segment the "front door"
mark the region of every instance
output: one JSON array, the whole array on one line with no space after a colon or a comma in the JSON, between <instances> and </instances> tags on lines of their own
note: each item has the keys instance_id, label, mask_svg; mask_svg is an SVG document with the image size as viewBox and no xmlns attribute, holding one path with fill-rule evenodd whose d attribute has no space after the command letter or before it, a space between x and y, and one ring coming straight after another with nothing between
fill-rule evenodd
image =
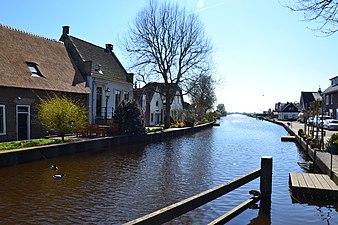
<instances>
[{"instance_id":1,"label":"front door","mask_svg":"<svg viewBox=\"0 0 338 225\"><path fill-rule=\"evenodd\" d=\"M26 140L30 139L30 110L29 106L17 106L17 140Z\"/></svg>"}]
</instances>

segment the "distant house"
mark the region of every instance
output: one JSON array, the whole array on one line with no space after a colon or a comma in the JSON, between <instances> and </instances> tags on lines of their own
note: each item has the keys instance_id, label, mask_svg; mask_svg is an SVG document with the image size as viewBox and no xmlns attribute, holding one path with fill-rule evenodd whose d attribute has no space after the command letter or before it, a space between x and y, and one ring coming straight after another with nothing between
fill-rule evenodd
<instances>
[{"instance_id":1,"label":"distant house","mask_svg":"<svg viewBox=\"0 0 338 225\"><path fill-rule=\"evenodd\" d=\"M46 132L41 125L37 116L37 107L41 98L58 94L86 102L90 90L84 85L86 83L81 74L73 64L64 45L57 41L51 40L1 25L0 26L0 141L24 140L46 136Z\"/></svg>"},{"instance_id":2,"label":"distant house","mask_svg":"<svg viewBox=\"0 0 338 225\"><path fill-rule=\"evenodd\" d=\"M112 44L106 44L105 48L100 47L88 42L69 35L69 26L64 26L62 35L60 41L64 42L69 54L73 60L76 66L86 80L87 82L87 86L92 90L88 100L89 116L90 123L95 123L105 119L111 119L116 108L121 101L133 99L133 74L127 72L114 53Z\"/></svg>"},{"instance_id":3,"label":"distant house","mask_svg":"<svg viewBox=\"0 0 338 225\"><path fill-rule=\"evenodd\" d=\"M164 83L151 82L141 88L135 88L134 93L134 98L139 104L142 110L146 126L152 126L158 124L164 124L164 112L166 103L165 98L162 94L164 91ZM184 103L181 89L175 84L171 84L171 89L173 96L171 102L171 109L170 116L175 120L182 120L182 114L184 109L182 104Z\"/></svg>"},{"instance_id":4,"label":"distant house","mask_svg":"<svg viewBox=\"0 0 338 225\"><path fill-rule=\"evenodd\" d=\"M321 100L321 97L319 93L317 92L306 92L302 91L301 93L300 102L299 101L300 106L300 110L303 112L305 112L309 110L310 104L316 101Z\"/></svg>"},{"instance_id":5,"label":"distant house","mask_svg":"<svg viewBox=\"0 0 338 225\"><path fill-rule=\"evenodd\" d=\"M276 109L276 110L278 113L278 119L281 120L296 120L298 117L299 112L300 112L296 103L288 102L286 103L278 103Z\"/></svg>"},{"instance_id":6,"label":"distant house","mask_svg":"<svg viewBox=\"0 0 338 225\"><path fill-rule=\"evenodd\" d=\"M323 93L325 101L325 106L324 108L325 112L324 114L328 115L332 118L338 119L338 76L337 76L330 79L331 83L331 84Z\"/></svg>"}]
</instances>

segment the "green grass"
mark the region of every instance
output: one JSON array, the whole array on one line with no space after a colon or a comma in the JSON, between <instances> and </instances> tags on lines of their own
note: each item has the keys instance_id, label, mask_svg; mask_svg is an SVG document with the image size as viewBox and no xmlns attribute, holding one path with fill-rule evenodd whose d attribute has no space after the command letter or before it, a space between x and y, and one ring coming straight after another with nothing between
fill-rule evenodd
<instances>
[{"instance_id":1,"label":"green grass","mask_svg":"<svg viewBox=\"0 0 338 225\"><path fill-rule=\"evenodd\" d=\"M33 139L35 140L21 141L16 141L10 142L0 143L0 150L6 150L24 148L38 146L48 145L53 144L63 143L62 140L48 139Z\"/></svg>"}]
</instances>

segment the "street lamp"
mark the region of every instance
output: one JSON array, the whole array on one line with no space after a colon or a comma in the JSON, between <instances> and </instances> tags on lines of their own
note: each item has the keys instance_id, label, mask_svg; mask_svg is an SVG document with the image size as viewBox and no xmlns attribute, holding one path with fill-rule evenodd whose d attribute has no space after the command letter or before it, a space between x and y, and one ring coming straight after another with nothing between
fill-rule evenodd
<instances>
[{"instance_id":1,"label":"street lamp","mask_svg":"<svg viewBox=\"0 0 338 225\"><path fill-rule=\"evenodd\" d=\"M107 116L108 104L108 100L110 96L110 89L107 87L105 91L106 100L105 113L105 120L107 123Z\"/></svg>"}]
</instances>

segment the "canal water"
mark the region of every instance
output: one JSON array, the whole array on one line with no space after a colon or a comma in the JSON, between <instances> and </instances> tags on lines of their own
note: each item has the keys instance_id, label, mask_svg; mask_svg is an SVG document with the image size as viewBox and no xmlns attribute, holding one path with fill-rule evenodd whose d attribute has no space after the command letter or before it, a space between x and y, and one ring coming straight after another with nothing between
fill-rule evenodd
<instances>
[{"instance_id":1,"label":"canal water","mask_svg":"<svg viewBox=\"0 0 338 225\"><path fill-rule=\"evenodd\" d=\"M86 153L46 160L0 169L0 224L121 224L224 183L259 168L261 156L273 156L273 181L271 214L267 216L260 216L257 207L247 210L227 224L338 224L338 204L322 202L301 203L290 197L288 185L288 172L303 172L296 162L307 160L304 155L294 143L280 141L280 137L288 134L282 127L265 121L258 120L241 115L230 115L221 119L221 126L207 129L197 133L159 143L106 149L92 153ZM248 184L193 211L166 224L207 224L249 198L248 190L255 189L259 190L259 178ZM59 166L59 173L65 173L63 180L53 180L53 171L49 168L53 163Z\"/></svg>"}]
</instances>

